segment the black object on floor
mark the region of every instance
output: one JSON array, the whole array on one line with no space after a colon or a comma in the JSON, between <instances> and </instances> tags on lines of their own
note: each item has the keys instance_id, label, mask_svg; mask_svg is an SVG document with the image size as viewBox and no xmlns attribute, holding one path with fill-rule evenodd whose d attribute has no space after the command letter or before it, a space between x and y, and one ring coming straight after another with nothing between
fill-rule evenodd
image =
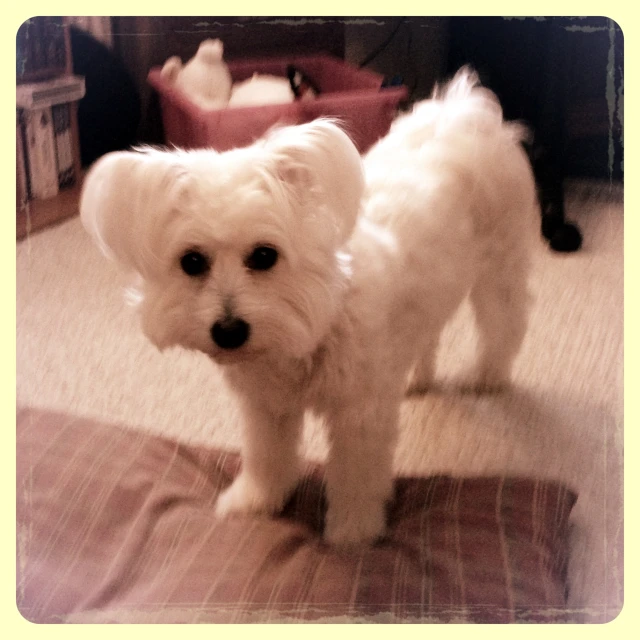
<instances>
[{"instance_id":1,"label":"black object on floor","mask_svg":"<svg viewBox=\"0 0 640 640\"><path fill-rule=\"evenodd\" d=\"M557 252L573 252L579 250L582 245L582 234L576 225L567 222L553 216L545 216L543 213L542 222L542 234L549 242L550 247Z\"/></svg>"}]
</instances>

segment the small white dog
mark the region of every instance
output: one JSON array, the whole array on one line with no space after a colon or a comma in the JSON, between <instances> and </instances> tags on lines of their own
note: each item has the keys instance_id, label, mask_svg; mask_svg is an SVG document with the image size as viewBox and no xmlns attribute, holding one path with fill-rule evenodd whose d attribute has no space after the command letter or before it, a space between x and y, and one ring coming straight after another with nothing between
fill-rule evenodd
<instances>
[{"instance_id":1,"label":"small white dog","mask_svg":"<svg viewBox=\"0 0 640 640\"><path fill-rule=\"evenodd\" d=\"M469 294L479 329L479 352L474 385L485 390L506 384L526 329L528 310L527 281L532 241L538 237L536 192L530 165L520 144L525 130L517 124L503 122L499 101L464 68L449 86L396 120L388 134L362 160L348 136L330 120L278 129L251 146L222 153L211 150L116 152L98 161L87 177L81 202L82 221L105 252L139 275L141 324L147 337L161 349L175 345L203 352L222 365L230 386L239 396L244 417L243 466L240 475L219 499L217 512L278 512L294 488L301 472L298 449L305 410L325 418L330 448L326 469L328 507L324 538L338 544L373 541L385 533L385 504L392 494L392 467L399 408L407 389L426 390L433 381L435 355L441 330L463 299Z\"/></svg>"}]
</instances>

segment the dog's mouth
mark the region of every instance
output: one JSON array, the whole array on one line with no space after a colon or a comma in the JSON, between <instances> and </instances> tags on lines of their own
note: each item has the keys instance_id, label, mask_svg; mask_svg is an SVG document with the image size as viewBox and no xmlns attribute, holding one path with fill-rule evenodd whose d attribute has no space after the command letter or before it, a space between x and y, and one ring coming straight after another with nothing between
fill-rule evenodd
<instances>
[{"instance_id":1,"label":"dog's mouth","mask_svg":"<svg viewBox=\"0 0 640 640\"><path fill-rule=\"evenodd\" d=\"M238 348L233 350L214 348L207 354L215 363L222 365L240 364L253 361L259 357L262 351L245 347Z\"/></svg>"}]
</instances>

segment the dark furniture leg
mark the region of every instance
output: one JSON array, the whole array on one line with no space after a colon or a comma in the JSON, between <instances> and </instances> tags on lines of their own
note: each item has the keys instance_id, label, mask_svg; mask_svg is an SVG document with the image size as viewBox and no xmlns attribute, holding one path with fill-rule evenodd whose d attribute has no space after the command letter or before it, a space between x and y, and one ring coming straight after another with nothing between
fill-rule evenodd
<instances>
[{"instance_id":1,"label":"dark furniture leg","mask_svg":"<svg viewBox=\"0 0 640 640\"><path fill-rule=\"evenodd\" d=\"M449 74L453 74L460 67L468 63L477 70L483 83L497 94L502 104L506 118L522 120L533 130L533 144L529 151L539 191L542 211L541 230L553 250L566 252L579 250L583 239L577 227L565 221L563 181L566 175L565 154L567 135L565 126L566 76L565 28L554 19L538 20L532 18L514 19L495 17L451 18L449 65Z\"/></svg>"},{"instance_id":2,"label":"dark furniture leg","mask_svg":"<svg viewBox=\"0 0 640 640\"><path fill-rule=\"evenodd\" d=\"M538 189L542 215L541 232L555 251L570 252L578 250L582 243L582 236L576 225L567 222L565 216L563 181L567 174L566 158L567 148L567 90L568 86L566 32L564 25L548 19L545 30L541 34L547 46L546 56L542 60L542 74L538 86L541 98L538 112L534 120L534 152L533 167Z\"/></svg>"}]
</instances>

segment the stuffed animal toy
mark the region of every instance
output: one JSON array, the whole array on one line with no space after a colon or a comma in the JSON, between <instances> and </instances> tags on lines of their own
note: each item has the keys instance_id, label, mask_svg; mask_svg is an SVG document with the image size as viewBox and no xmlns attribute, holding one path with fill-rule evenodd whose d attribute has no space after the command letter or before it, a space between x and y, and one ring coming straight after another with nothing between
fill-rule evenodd
<instances>
[{"instance_id":1,"label":"stuffed animal toy","mask_svg":"<svg viewBox=\"0 0 640 640\"><path fill-rule=\"evenodd\" d=\"M201 43L195 56L184 65L179 56L172 56L165 63L161 72L162 77L172 83L192 102L199 107L206 110L220 109L228 107L256 106L288 103L301 99L313 99L319 92L315 84L296 67L289 65L286 77L255 73L250 78L233 84L230 72L223 58L223 42L218 39L208 39Z\"/></svg>"},{"instance_id":2,"label":"stuffed animal toy","mask_svg":"<svg viewBox=\"0 0 640 640\"><path fill-rule=\"evenodd\" d=\"M227 107L231 93L232 81L227 65L223 60L223 42L218 39L207 39L201 43L195 56L184 65L178 56L173 56L166 61L162 70L162 76L171 82L195 104L203 109L215 109Z\"/></svg>"},{"instance_id":3,"label":"stuffed animal toy","mask_svg":"<svg viewBox=\"0 0 640 640\"><path fill-rule=\"evenodd\" d=\"M235 83L232 88L231 96L228 107L251 106L258 106L272 104L281 104L294 102L295 96L289 81L287 78L264 74L254 73L252 77L244 81Z\"/></svg>"}]
</instances>

